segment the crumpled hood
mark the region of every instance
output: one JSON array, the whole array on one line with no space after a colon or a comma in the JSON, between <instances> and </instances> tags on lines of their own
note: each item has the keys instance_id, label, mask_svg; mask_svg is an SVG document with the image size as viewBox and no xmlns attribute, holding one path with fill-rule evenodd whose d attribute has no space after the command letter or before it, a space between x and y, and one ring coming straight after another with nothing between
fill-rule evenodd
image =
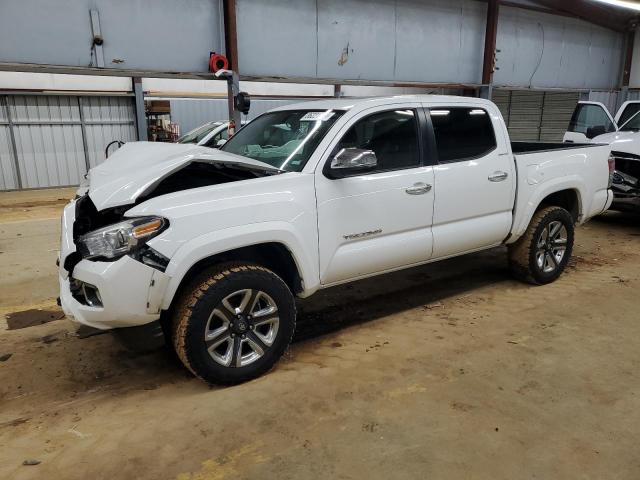
<instances>
[{"instance_id":1,"label":"crumpled hood","mask_svg":"<svg viewBox=\"0 0 640 480\"><path fill-rule=\"evenodd\" d=\"M599 143L610 144L612 151L617 151L639 155L640 155L640 132L628 131L618 131L597 136L592 139L592 143Z\"/></svg>"},{"instance_id":2,"label":"crumpled hood","mask_svg":"<svg viewBox=\"0 0 640 480\"><path fill-rule=\"evenodd\" d=\"M278 170L270 165L244 157L192 144L179 144L144 142L130 142L125 144L100 165L90 170L88 177L88 193L98 211L112 207L130 204L146 192L152 189L164 178L195 160L206 162L215 162L238 165L263 170Z\"/></svg>"}]
</instances>

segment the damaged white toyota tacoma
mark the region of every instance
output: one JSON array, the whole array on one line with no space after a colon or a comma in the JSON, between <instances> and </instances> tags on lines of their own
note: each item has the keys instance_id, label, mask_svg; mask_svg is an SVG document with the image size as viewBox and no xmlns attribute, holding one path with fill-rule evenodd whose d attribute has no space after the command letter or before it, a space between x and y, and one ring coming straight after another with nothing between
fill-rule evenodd
<instances>
[{"instance_id":1,"label":"damaged white toyota tacoma","mask_svg":"<svg viewBox=\"0 0 640 480\"><path fill-rule=\"evenodd\" d=\"M62 306L66 314L78 322L103 330L161 322L181 361L196 375L209 383L238 383L267 372L285 352L294 332L296 317L295 297L307 297L320 289L384 273L507 244L510 268L516 277L538 285L554 281L564 269L573 249L574 227L606 209L611 204L609 146L569 144L511 143L502 117L494 103L476 98L432 96L402 96L385 98L329 100L283 107L264 114L245 126L219 150L193 145L128 143L90 173L76 198L64 208L59 273Z\"/></svg>"}]
</instances>

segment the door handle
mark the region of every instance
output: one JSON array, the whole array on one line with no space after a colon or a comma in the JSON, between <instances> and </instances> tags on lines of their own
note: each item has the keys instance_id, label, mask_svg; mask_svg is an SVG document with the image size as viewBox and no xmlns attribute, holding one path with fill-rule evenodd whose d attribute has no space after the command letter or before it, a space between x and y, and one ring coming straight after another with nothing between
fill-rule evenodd
<instances>
[{"instance_id":1,"label":"door handle","mask_svg":"<svg viewBox=\"0 0 640 480\"><path fill-rule=\"evenodd\" d=\"M492 182L500 182L506 180L508 177L508 173L506 172L501 171L497 171L490 175L489 174L488 180Z\"/></svg>"},{"instance_id":2,"label":"door handle","mask_svg":"<svg viewBox=\"0 0 640 480\"><path fill-rule=\"evenodd\" d=\"M419 183L416 183L412 186L405 189L405 193L412 195L418 195L426 193L430 191L432 187L432 185L421 182L417 182Z\"/></svg>"}]
</instances>

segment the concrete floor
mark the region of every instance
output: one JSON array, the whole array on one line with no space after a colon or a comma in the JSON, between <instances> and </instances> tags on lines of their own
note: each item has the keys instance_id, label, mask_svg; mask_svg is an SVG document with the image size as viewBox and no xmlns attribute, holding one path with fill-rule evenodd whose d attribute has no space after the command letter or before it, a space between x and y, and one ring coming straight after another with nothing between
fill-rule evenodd
<instances>
[{"instance_id":1,"label":"concrete floor","mask_svg":"<svg viewBox=\"0 0 640 480\"><path fill-rule=\"evenodd\" d=\"M0 355L13 354L0 365L0 479L52 478L221 479L239 478L446 479L636 479L640 477L640 365L639 346L640 218L611 212L577 230L575 255L566 274L558 282L539 288L510 280L502 248L328 290L300 304L299 328L290 351L272 372L257 380L232 388L210 388L193 378L164 350L144 354L127 352L110 334L78 339L74 325L65 319L17 330L6 330L6 320L0 320ZM34 308L55 312L55 250L57 246L59 204L2 203L0 199L0 314ZM39 465L23 466L25 460L39 460Z\"/></svg>"}]
</instances>

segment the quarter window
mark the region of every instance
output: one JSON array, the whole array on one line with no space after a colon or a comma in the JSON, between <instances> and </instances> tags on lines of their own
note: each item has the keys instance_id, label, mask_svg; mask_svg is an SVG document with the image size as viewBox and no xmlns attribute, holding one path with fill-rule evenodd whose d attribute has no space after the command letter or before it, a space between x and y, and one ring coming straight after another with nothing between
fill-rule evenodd
<instances>
[{"instance_id":1,"label":"quarter window","mask_svg":"<svg viewBox=\"0 0 640 480\"><path fill-rule=\"evenodd\" d=\"M341 139L335 151L337 152L344 148L354 148L372 150L376 155L378 163L378 170L392 170L419 166L420 160L418 142L416 112L412 110L393 110L370 115L354 124Z\"/></svg>"},{"instance_id":2,"label":"quarter window","mask_svg":"<svg viewBox=\"0 0 640 480\"><path fill-rule=\"evenodd\" d=\"M488 113L484 109L461 107L444 107L430 109L430 113L434 131L439 160L441 162L450 162L483 156L496 148L496 139Z\"/></svg>"}]
</instances>

